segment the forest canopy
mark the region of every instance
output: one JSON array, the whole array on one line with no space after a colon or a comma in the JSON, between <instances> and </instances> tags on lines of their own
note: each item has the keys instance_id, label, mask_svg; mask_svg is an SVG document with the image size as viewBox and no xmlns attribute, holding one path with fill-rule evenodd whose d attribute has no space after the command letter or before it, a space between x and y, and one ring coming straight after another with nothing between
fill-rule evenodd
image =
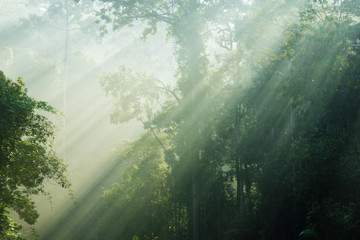
<instances>
[{"instance_id":1,"label":"forest canopy","mask_svg":"<svg viewBox=\"0 0 360 240\"><path fill-rule=\"evenodd\" d=\"M136 237L140 239L327 239L356 239L359 235L359 192L356 186L359 181L358 143L360 94L359 81L360 77L359 46L359 5L352 1L254 1L248 5L230 1L103 1L108 3L99 13L100 21L116 30L132 24L137 18L147 24L143 35L155 33L159 22L168 25L167 34L175 40L178 69L175 89L159 85L171 93L163 102L162 108L154 114L148 114L144 127L155 139L163 149L164 160L170 169L167 182L168 196L173 202L169 207L170 217L167 221L169 227L167 233L155 226L151 229L135 228L119 229L119 236ZM137 94L139 90L124 84L130 78L105 75L105 90L110 92L117 103L126 103L124 89L129 90L128 95ZM210 50L205 48L208 40L203 33L212 28L217 30L213 35L220 46L228 51L218 62L210 64ZM117 184L105 194L105 200L118 196L118 203L108 203L104 206L112 212L123 201ZM147 94L131 103L151 101ZM144 218L134 224L151 224L153 220ZM137 86L146 79L133 79L133 86ZM144 85L146 91L159 92ZM138 104L138 110L147 110ZM127 181L128 188L135 183ZM274 32L267 33L269 26ZM141 206L128 206L135 209Z\"/></svg>"}]
</instances>

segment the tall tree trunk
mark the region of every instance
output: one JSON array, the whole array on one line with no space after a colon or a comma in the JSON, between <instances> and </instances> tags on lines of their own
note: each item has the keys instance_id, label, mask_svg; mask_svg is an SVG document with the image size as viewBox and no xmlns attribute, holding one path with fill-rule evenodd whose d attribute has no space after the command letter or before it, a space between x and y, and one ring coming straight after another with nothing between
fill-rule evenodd
<instances>
[{"instance_id":1,"label":"tall tree trunk","mask_svg":"<svg viewBox=\"0 0 360 240\"><path fill-rule=\"evenodd\" d=\"M192 228L187 229L192 232L192 240L200 240L200 225L199 192L201 192L201 188L199 180L199 172L200 150L198 146L198 142L200 135L200 126L199 121L198 110L199 85L202 81L203 77L204 65L203 56L204 48L202 38L200 31L202 21L199 12L197 0L189 0L186 9L188 10L185 17L184 15L176 27L177 30L173 32L180 48L178 52L179 54L179 67L183 68L181 74L181 80L179 83L179 88L183 95L183 105L186 110L187 114L182 125L183 131L187 135L183 138L187 148L185 159L191 163L189 167L191 171L191 186L192 202L191 206L192 210Z\"/></svg>"},{"instance_id":2,"label":"tall tree trunk","mask_svg":"<svg viewBox=\"0 0 360 240\"><path fill-rule=\"evenodd\" d=\"M64 159L66 156L66 127L67 121L66 123L67 103L67 92L68 72L68 58L69 38L69 30L70 32L69 25L69 5L68 0L65 0L65 47L64 51L63 68L63 112L65 116L63 119L63 125L65 133L64 132L63 139L63 147L64 145L63 153Z\"/></svg>"},{"instance_id":3,"label":"tall tree trunk","mask_svg":"<svg viewBox=\"0 0 360 240\"><path fill-rule=\"evenodd\" d=\"M199 31L200 21L197 11L197 4L195 0L192 1L191 11L185 22L186 28L183 33L184 49L187 54L188 61L187 63L188 71L185 75L185 87L184 96L188 104L191 115L186 126L187 131L192 130L191 142L188 146L193 163L192 164L192 199L193 217L192 221L193 225L193 240L200 240L200 220L199 197L200 186L199 179L199 164L200 150L197 146L200 134L199 129L200 131L199 121L197 113L198 112L197 105L197 99L199 92L199 85L201 82L203 77L201 71L203 68L201 58L203 50L203 44L201 35Z\"/></svg>"}]
</instances>

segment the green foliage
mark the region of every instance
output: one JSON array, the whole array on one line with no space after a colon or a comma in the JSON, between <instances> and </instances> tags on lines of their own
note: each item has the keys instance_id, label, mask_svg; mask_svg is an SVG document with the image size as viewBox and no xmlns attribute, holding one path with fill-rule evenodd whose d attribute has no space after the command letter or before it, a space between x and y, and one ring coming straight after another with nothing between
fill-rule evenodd
<instances>
[{"instance_id":1,"label":"green foliage","mask_svg":"<svg viewBox=\"0 0 360 240\"><path fill-rule=\"evenodd\" d=\"M105 210L104 215L100 221L99 226L100 235L108 239L116 239L120 238L129 239L150 239L167 238L168 234L168 230L167 225L170 220L170 216L168 210L170 204L169 200L167 179L169 174L169 170L163 159L160 147L154 138L151 134L145 134L137 140L128 144L121 152L117 158L122 164L122 168L119 173L120 177L118 182L113 184L112 188L104 192L104 198Z\"/></svg>"},{"instance_id":2,"label":"green foliage","mask_svg":"<svg viewBox=\"0 0 360 240\"><path fill-rule=\"evenodd\" d=\"M148 79L144 89L140 84L141 75L133 74L123 67L119 73L107 75L103 83L104 88L117 99L116 119L121 122L136 118L143 119L147 111L148 120L144 125L163 149L164 158L170 167L171 186L166 177L152 180L151 194L161 183L166 190L160 196L173 204L162 205L169 214L164 217L144 194L148 192L141 187L152 168L157 169L159 165L146 166L135 162L126 168L127 173L123 173L122 180L104 194L108 209L116 209L117 215L127 216L119 225L128 229L129 233L122 229L113 234L129 239L163 235L159 229L171 228L175 239L318 239L356 239L359 235L358 211L360 195L356 187L360 181L358 153L360 90L360 53L357 44L359 29L358 7L351 1L257 1L246 9L233 3L224 4L220 1L224 15L228 12L230 16L218 16L219 12L211 13L212 7L220 6L210 1L106 1L111 3L99 12L102 21L113 24L114 29L129 25L138 18L149 24L151 30L145 30L145 35L156 31L156 23L163 22L169 24L168 32L176 40L178 63L178 88L182 94L176 103L171 102L162 107L153 107L156 100L161 99L157 93L154 80ZM201 34L208 24L227 32L220 41L221 46L231 51L212 72L208 69L207 64L205 37ZM140 210L145 216L153 214L165 220L154 226L139 224L139 232L128 226L130 218L140 222L132 204L148 205ZM126 155L140 160L145 151L136 144L129 148ZM105 215L101 224L104 229L114 219L115 215ZM267 26L276 33L267 43L260 42L269 38ZM120 202L126 202L129 207L119 206ZM157 138L157 132L162 132L161 139ZM224 9L230 5L237 9ZM208 23L207 16L215 22ZM135 177L141 172L142 178Z\"/></svg>"},{"instance_id":3,"label":"green foliage","mask_svg":"<svg viewBox=\"0 0 360 240\"><path fill-rule=\"evenodd\" d=\"M350 240L356 236L352 230L341 227L343 223L351 226L344 220L349 211L353 211L357 208L353 205L350 210L346 210L347 201L353 201L356 191L350 190L346 192L339 190L349 185L338 179L349 174L341 171L344 166L347 170L353 163L343 160L344 156L351 158L352 154L346 151L351 136L356 136L358 104L357 89L353 84L357 85L357 74L351 69L358 68L359 62L353 57L359 53L351 48L354 37L351 29L354 19L337 15L337 9L329 4L323 3L319 5L315 4L301 14L300 22L289 27L284 43L277 56L273 57L258 74L253 95L249 95L253 100L259 92L255 90L266 91L271 103L260 108L257 104L253 105L261 117L257 126L264 132L269 132L270 125L265 124L275 119L279 122L283 118L282 130L273 125L274 131L273 139L283 139L288 141L268 142L263 150L265 154L264 161L261 165L262 171L258 173L258 185L262 198L258 213L264 220L264 235L266 239L283 239L290 234L297 235L302 232L302 238L317 239L316 235L322 239L340 239L347 235ZM306 215L313 216L314 211L319 218L310 222ZM352 181L358 182L357 177L353 176ZM313 229L312 237L309 231L303 229ZM314 204L319 207L313 209Z\"/></svg>"},{"instance_id":4,"label":"green foliage","mask_svg":"<svg viewBox=\"0 0 360 240\"><path fill-rule=\"evenodd\" d=\"M67 179L66 174L66 167L62 160L58 158L52 149L52 142L54 135L54 126L45 116L38 114L39 110L51 113L57 113L54 109L44 102L36 101L31 98L27 95L24 83L20 77L16 83L6 77L0 71L0 110L1 114L0 121L0 159L1 163L0 170L0 213L1 219L0 237L7 239L16 239L19 228L8 215L8 210L12 210L19 214L19 217L30 224L34 224L39 215L36 210L34 203L31 199L31 195L40 194L47 194L44 190L44 181L50 179L65 188L69 188L70 184Z\"/></svg>"},{"instance_id":5,"label":"green foliage","mask_svg":"<svg viewBox=\"0 0 360 240\"><path fill-rule=\"evenodd\" d=\"M107 94L112 96L115 100L115 110L111 117L112 123L123 123L133 119L135 119L143 121L151 119L153 115L153 111L156 111L157 106L159 103L161 95L160 87L158 86L159 80L152 76L146 76L145 74L135 73L128 69L124 66L120 66L117 72L105 74L102 78L101 84Z\"/></svg>"}]
</instances>

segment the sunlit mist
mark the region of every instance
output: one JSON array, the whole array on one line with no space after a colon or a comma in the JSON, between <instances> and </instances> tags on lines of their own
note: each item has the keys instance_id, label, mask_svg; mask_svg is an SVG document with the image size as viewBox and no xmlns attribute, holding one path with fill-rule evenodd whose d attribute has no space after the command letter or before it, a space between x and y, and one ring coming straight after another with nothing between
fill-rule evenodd
<instances>
[{"instance_id":1,"label":"sunlit mist","mask_svg":"<svg viewBox=\"0 0 360 240\"><path fill-rule=\"evenodd\" d=\"M356 187L360 182L359 162L360 104L360 6L356 0L228 0L156 0L152 1L82 0L0 0L0 91L0 145L0 239L89 240L171 240L254 240L359 239L360 193ZM38 173L32 180L28 175Z\"/></svg>"}]
</instances>

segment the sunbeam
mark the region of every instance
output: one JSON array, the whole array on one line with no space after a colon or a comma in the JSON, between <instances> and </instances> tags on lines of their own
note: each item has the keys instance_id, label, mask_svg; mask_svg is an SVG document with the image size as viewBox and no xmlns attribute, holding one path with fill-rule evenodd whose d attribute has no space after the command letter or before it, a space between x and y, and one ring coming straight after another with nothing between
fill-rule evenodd
<instances>
[{"instance_id":1,"label":"sunbeam","mask_svg":"<svg viewBox=\"0 0 360 240\"><path fill-rule=\"evenodd\" d=\"M212 240L257 239L277 240L358 239L360 228L359 156L360 110L360 8L357 0L154 0L150 1L84 0L0 0L0 239L93 240L129 239L134 240Z\"/></svg>"}]
</instances>

